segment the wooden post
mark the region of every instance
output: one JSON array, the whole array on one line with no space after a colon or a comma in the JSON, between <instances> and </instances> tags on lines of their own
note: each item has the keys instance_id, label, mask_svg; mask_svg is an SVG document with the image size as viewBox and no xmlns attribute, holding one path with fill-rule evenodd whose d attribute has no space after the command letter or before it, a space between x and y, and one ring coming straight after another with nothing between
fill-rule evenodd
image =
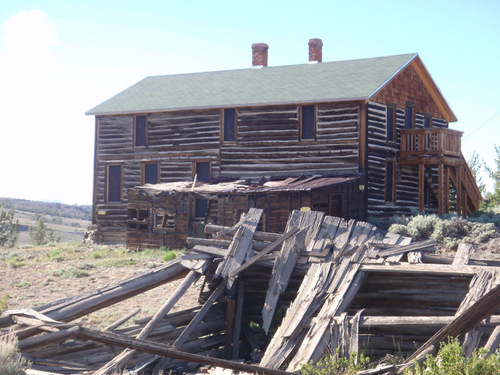
<instances>
[{"instance_id":1,"label":"wooden post","mask_svg":"<svg viewBox=\"0 0 500 375\"><path fill-rule=\"evenodd\" d=\"M440 216L444 214L444 200L443 202L444 194L444 171L443 164L439 162L438 169L438 213Z\"/></svg>"},{"instance_id":2,"label":"wooden post","mask_svg":"<svg viewBox=\"0 0 500 375\"><path fill-rule=\"evenodd\" d=\"M424 210L424 202L425 182L425 165L423 164L419 164L419 211L421 214Z\"/></svg>"}]
</instances>

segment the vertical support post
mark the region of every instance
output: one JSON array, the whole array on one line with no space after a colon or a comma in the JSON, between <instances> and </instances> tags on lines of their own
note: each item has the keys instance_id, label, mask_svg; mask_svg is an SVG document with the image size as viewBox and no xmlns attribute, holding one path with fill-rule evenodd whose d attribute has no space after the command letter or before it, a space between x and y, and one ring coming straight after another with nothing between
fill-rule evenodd
<instances>
[{"instance_id":1,"label":"vertical support post","mask_svg":"<svg viewBox=\"0 0 500 375\"><path fill-rule=\"evenodd\" d=\"M449 209L450 203L449 205L450 189L450 178L449 173L450 167L445 165L444 170L444 187L445 191L444 202L444 213L448 214L449 213Z\"/></svg>"},{"instance_id":2,"label":"vertical support post","mask_svg":"<svg viewBox=\"0 0 500 375\"><path fill-rule=\"evenodd\" d=\"M457 205L456 210L458 215L465 217L465 213L462 206L463 199L462 178L462 174L463 166L460 166L456 168L456 181L457 201Z\"/></svg>"},{"instance_id":3,"label":"vertical support post","mask_svg":"<svg viewBox=\"0 0 500 375\"><path fill-rule=\"evenodd\" d=\"M443 200L444 196L444 171L443 164L439 162L438 167L438 213L440 216L444 214L444 204Z\"/></svg>"},{"instance_id":4,"label":"vertical support post","mask_svg":"<svg viewBox=\"0 0 500 375\"><path fill-rule=\"evenodd\" d=\"M425 182L425 165L420 163L419 168L419 211L421 214L424 210L424 202Z\"/></svg>"}]
</instances>

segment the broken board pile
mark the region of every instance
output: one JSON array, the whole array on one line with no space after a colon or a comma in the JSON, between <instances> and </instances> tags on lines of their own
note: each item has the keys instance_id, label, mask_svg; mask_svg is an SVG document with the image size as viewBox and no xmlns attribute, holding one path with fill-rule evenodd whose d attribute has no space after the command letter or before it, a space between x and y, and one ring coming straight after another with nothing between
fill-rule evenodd
<instances>
[{"instance_id":1,"label":"broken board pile","mask_svg":"<svg viewBox=\"0 0 500 375\"><path fill-rule=\"evenodd\" d=\"M500 336L500 261L470 259L471 245L461 244L454 258L436 255L434 241L411 242L409 238L390 233L383 234L369 223L332 217L313 211L293 211L283 234L257 231L263 210L252 209L232 228L207 225L205 229L210 238L187 238L192 250L158 269L107 288L33 309L6 311L0 318L2 333L10 332L18 336L21 352L32 361L34 368L59 374L82 374L87 371L104 375L125 367L142 374L173 370L187 372L200 365L218 366L244 372L268 374L297 373L305 362L319 360L324 353L338 351L343 355L362 352L376 360L389 354L406 358L405 364L383 366L369 373L394 374L432 351L449 336L460 337L468 354L477 346L498 347ZM119 327L132 318L131 314L103 330L94 330L71 322L90 313L181 277L182 282L171 294L153 317L138 320L124 328ZM204 281L200 295L200 306L174 313L170 311L181 296L203 275Z\"/></svg>"}]
</instances>

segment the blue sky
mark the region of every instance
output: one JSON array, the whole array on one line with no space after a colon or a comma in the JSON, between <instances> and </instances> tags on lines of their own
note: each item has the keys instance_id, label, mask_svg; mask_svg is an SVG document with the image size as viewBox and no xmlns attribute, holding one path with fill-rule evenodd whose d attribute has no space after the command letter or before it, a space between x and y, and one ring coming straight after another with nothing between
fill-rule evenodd
<instances>
[{"instance_id":1,"label":"blue sky","mask_svg":"<svg viewBox=\"0 0 500 375\"><path fill-rule=\"evenodd\" d=\"M249 68L251 64L251 43L264 42L269 45L269 66L306 63L308 59L308 40L315 37L323 40L323 62L417 52L459 120L449 127L464 132L461 149L468 160L475 150L487 164L494 166L494 145L500 146L500 76L498 69L500 58L500 2L496 0L456 1L422 0L417 2L378 0L327 1L259 0L246 1L230 0L93 1L18 0L1 2L0 7L1 38L0 47L0 196L38 200L55 200L67 203L90 204L92 199L94 118L83 114L91 108L146 76L218 70Z\"/></svg>"}]
</instances>

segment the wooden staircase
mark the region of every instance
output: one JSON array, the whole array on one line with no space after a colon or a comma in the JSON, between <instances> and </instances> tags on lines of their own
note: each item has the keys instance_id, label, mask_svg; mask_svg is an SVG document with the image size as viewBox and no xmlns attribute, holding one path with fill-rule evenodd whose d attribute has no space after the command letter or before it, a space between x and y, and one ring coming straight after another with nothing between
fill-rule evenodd
<instances>
[{"instance_id":1,"label":"wooden staircase","mask_svg":"<svg viewBox=\"0 0 500 375\"><path fill-rule=\"evenodd\" d=\"M438 211L439 215L450 213L450 181L456 189L456 213L464 217L477 210L482 197L475 180L461 151L461 142L462 132L444 128L431 128L427 129L402 129L401 134L401 151L398 160L398 164L418 166L419 172L419 211L424 211L424 190L426 181L438 203Z\"/></svg>"}]
</instances>

